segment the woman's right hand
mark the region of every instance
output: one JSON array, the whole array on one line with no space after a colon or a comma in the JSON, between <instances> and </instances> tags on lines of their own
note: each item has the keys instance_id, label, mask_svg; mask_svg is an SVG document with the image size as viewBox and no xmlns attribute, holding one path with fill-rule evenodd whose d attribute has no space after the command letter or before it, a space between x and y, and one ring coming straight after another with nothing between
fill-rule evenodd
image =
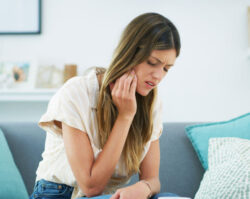
<instances>
[{"instance_id":1,"label":"woman's right hand","mask_svg":"<svg viewBox=\"0 0 250 199\"><path fill-rule=\"evenodd\" d=\"M137 108L136 97L135 95L137 83L137 78L135 73L134 70L133 70L126 73L116 80L115 83L110 84L112 99L114 103L118 110L119 116L125 117L125 118L129 117L133 118L136 113Z\"/></svg>"}]
</instances>

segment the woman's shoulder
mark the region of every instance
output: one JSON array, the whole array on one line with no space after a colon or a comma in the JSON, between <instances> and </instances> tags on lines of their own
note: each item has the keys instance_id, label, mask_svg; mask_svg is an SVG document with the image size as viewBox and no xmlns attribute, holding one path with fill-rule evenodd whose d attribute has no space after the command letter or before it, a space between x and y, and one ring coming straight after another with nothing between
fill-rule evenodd
<instances>
[{"instance_id":1,"label":"woman's shoulder","mask_svg":"<svg viewBox=\"0 0 250 199\"><path fill-rule=\"evenodd\" d=\"M58 101L62 102L70 102L70 104L76 104L80 106L89 107L90 105L94 107L94 105L96 102L96 98L99 91L99 86L96 71L94 68L90 68L85 71L83 75L73 77L66 81L62 86L55 94L50 101L53 102L58 103Z\"/></svg>"},{"instance_id":2,"label":"woman's shoulder","mask_svg":"<svg viewBox=\"0 0 250 199\"><path fill-rule=\"evenodd\" d=\"M93 66L95 67L90 67L85 70L82 75L73 77L66 82L64 83L63 87L74 86L81 84L82 86L85 85L92 85L96 86L100 77L102 77L106 70L106 68L100 67L99 67Z\"/></svg>"},{"instance_id":3,"label":"woman's shoulder","mask_svg":"<svg viewBox=\"0 0 250 199\"><path fill-rule=\"evenodd\" d=\"M79 76L75 76L66 81L58 90L55 94L53 98L51 100L59 98L64 98L66 101L66 98L70 97L71 98L75 98L76 100L76 97L85 93L86 93L87 87L87 81L85 81L83 77Z\"/></svg>"},{"instance_id":4,"label":"woman's shoulder","mask_svg":"<svg viewBox=\"0 0 250 199\"><path fill-rule=\"evenodd\" d=\"M64 83L61 88L63 90L69 90L73 92L74 91L78 92L82 92L86 91L89 87L91 88L97 84L97 79L95 69L91 67L91 68L86 69L82 75L76 76L71 78Z\"/></svg>"},{"instance_id":5,"label":"woman's shoulder","mask_svg":"<svg viewBox=\"0 0 250 199\"><path fill-rule=\"evenodd\" d=\"M83 84L86 84L87 83L86 78L83 77L85 76L77 76L73 77L68 80L63 84L61 88L75 87L78 88L80 87L77 87Z\"/></svg>"}]
</instances>

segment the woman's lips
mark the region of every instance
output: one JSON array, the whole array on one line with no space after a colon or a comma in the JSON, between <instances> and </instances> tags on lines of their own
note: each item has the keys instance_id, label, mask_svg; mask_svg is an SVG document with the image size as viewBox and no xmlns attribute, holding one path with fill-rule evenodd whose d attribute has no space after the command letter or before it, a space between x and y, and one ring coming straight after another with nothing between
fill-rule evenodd
<instances>
[{"instance_id":1,"label":"woman's lips","mask_svg":"<svg viewBox=\"0 0 250 199\"><path fill-rule=\"evenodd\" d=\"M147 88L151 88L150 89L154 88L154 84L152 82L146 81L145 83ZM148 84L151 83L153 85Z\"/></svg>"}]
</instances>

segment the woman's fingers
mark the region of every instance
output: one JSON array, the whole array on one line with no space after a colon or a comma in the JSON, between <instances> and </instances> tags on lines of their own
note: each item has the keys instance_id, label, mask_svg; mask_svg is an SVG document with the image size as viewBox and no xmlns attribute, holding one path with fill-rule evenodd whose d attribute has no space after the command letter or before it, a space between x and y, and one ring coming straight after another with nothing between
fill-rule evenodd
<instances>
[{"instance_id":1,"label":"woman's fingers","mask_svg":"<svg viewBox=\"0 0 250 199\"><path fill-rule=\"evenodd\" d=\"M131 71L129 71L116 80L114 86L112 84L109 86L113 86L111 94L112 95L112 99L120 114L128 116L134 116L137 107L135 95L136 85L136 77L135 72Z\"/></svg>"},{"instance_id":2,"label":"woman's fingers","mask_svg":"<svg viewBox=\"0 0 250 199\"><path fill-rule=\"evenodd\" d=\"M117 78L115 82L116 83L110 83L113 84L112 92L113 94L112 95L117 91L119 84L120 78Z\"/></svg>"},{"instance_id":3,"label":"woman's fingers","mask_svg":"<svg viewBox=\"0 0 250 199\"><path fill-rule=\"evenodd\" d=\"M130 90L131 83L135 75L134 71L132 70L133 71L129 71L124 74L120 77L116 79L115 84L113 87L111 82L110 87L116 91L119 91L121 95L125 90L126 94L129 94L129 90Z\"/></svg>"},{"instance_id":4,"label":"woman's fingers","mask_svg":"<svg viewBox=\"0 0 250 199\"><path fill-rule=\"evenodd\" d=\"M129 90L130 91L131 84L135 76L135 74L133 70L132 72L130 72L128 76L124 81L124 88L123 95L125 95L126 96L130 94Z\"/></svg>"},{"instance_id":5,"label":"woman's fingers","mask_svg":"<svg viewBox=\"0 0 250 199\"><path fill-rule=\"evenodd\" d=\"M125 86L125 82L126 82L130 75L131 71L129 71L127 72L120 77L120 79L118 89L121 91L123 91Z\"/></svg>"},{"instance_id":6,"label":"woman's fingers","mask_svg":"<svg viewBox=\"0 0 250 199\"><path fill-rule=\"evenodd\" d=\"M112 195L110 199L119 199L120 195L119 191L116 191L115 194Z\"/></svg>"},{"instance_id":7,"label":"woman's fingers","mask_svg":"<svg viewBox=\"0 0 250 199\"><path fill-rule=\"evenodd\" d=\"M134 77L135 78L133 78L129 92L132 96L133 93L134 95L136 91L137 82L137 78L135 74Z\"/></svg>"}]
</instances>

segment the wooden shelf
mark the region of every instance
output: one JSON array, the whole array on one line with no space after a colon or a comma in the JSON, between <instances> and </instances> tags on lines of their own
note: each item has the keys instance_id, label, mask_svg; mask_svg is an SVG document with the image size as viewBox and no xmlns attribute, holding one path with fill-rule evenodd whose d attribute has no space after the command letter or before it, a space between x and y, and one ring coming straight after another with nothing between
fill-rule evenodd
<instances>
[{"instance_id":1,"label":"wooden shelf","mask_svg":"<svg viewBox=\"0 0 250 199\"><path fill-rule=\"evenodd\" d=\"M38 102L48 102L58 89L40 89L22 90L18 90L10 89L6 90L0 89L0 102L3 101L8 101L19 102L23 101Z\"/></svg>"}]
</instances>

